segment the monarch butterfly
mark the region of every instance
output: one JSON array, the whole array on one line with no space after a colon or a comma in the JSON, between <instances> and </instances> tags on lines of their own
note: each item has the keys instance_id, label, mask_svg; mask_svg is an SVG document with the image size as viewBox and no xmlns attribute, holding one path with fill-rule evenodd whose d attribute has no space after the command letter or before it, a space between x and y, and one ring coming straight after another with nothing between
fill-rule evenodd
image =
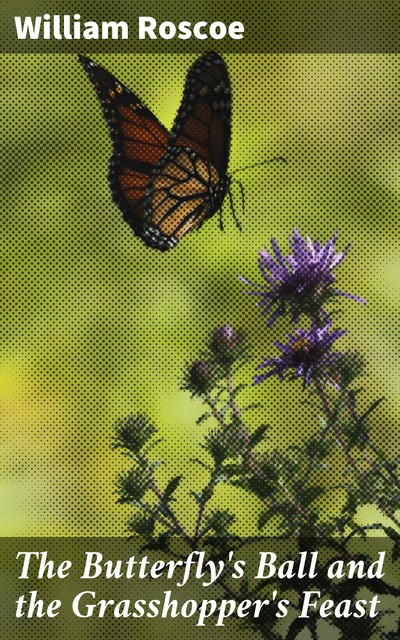
<instances>
[{"instance_id":1,"label":"monarch butterfly","mask_svg":"<svg viewBox=\"0 0 400 640\"><path fill-rule=\"evenodd\" d=\"M188 232L197 228L220 209L229 187L230 180L226 173L229 156L231 125L231 88L226 64L218 54L211 52L199 57L188 71L182 101L170 134L139 98L104 68L85 57L79 55L79 60L97 93L113 144L113 152L109 168L109 182L114 201L122 211L124 219L145 244L161 251L170 250Z\"/></svg>"}]
</instances>

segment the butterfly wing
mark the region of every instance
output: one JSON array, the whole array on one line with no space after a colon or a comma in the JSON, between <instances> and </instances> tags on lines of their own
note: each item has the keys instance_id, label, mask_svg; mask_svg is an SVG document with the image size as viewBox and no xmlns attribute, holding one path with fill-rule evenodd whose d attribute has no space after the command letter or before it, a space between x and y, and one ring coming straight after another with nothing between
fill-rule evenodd
<instances>
[{"instance_id":1,"label":"butterfly wing","mask_svg":"<svg viewBox=\"0 0 400 640\"><path fill-rule=\"evenodd\" d=\"M126 221L137 235L142 236L145 211L146 193L152 172L166 153L169 139L169 133L142 101L105 69L87 58L80 56L79 60L83 67L99 98L104 117L108 126L113 145L113 154L110 161L109 178L113 199L122 211Z\"/></svg>"},{"instance_id":2,"label":"butterfly wing","mask_svg":"<svg viewBox=\"0 0 400 640\"><path fill-rule=\"evenodd\" d=\"M202 158L216 168L221 180L225 179L228 165L230 145L231 127L231 90L228 72L225 62L217 53L210 52L197 59L188 72L182 102L173 125L170 142L170 147L186 147L192 149Z\"/></svg>"},{"instance_id":3,"label":"butterfly wing","mask_svg":"<svg viewBox=\"0 0 400 640\"><path fill-rule=\"evenodd\" d=\"M217 170L209 163L205 161L194 151L188 148L178 147L170 150L160 163L155 174L151 180L149 193L146 203L146 221L144 226L143 237L146 243L163 251L172 248L188 232L199 227L211 215L214 208L214 200L221 192L221 202L223 197L222 188Z\"/></svg>"},{"instance_id":4,"label":"butterfly wing","mask_svg":"<svg viewBox=\"0 0 400 640\"><path fill-rule=\"evenodd\" d=\"M173 247L183 235L199 226L219 209L224 198L229 180L226 175L229 157L231 117L231 91L227 67L220 56L212 52L200 57L188 71L182 102L174 122L169 143L168 153L160 162L150 183L149 197L146 202L145 242L162 250Z\"/></svg>"},{"instance_id":5,"label":"butterfly wing","mask_svg":"<svg viewBox=\"0 0 400 640\"><path fill-rule=\"evenodd\" d=\"M198 227L218 210L224 198L228 183L226 173L229 157L231 111L231 95L229 78L225 62L216 53L208 53L197 60L188 72L182 102L170 134L144 104L108 71L90 60L81 56L80 61L97 93L110 133L113 145L109 176L113 199L123 212L125 220L145 243L162 251L172 248L185 233Z\"/></svg>"}]
</instances>

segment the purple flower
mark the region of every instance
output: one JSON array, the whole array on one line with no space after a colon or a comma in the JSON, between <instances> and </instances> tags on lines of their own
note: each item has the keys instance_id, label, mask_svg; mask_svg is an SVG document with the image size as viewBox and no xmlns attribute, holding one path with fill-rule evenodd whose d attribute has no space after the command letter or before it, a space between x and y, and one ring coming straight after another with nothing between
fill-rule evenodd
<instances>
[{"instance_id":1,"label":"purple flower","mask_svg":"<svg viewBox=\"0 0 400 640\"><path fill-rule=\"evenodd\" d=\"M265 282L260 284L252 282L239 275L241 280L256 289L245 293L257 296L259 300L257 304L262 310L262 314L269 317L268 326L272 326L277 318L285 315L288 308L295 323L303 312L315 320L328 320L328 315L322 305L330 299L338 295L353 299L364 304L364 300L360 297L337 290L332 286L335 280L334 270L342 262L348 251L350 244L341 252L335 254L335 245L338 237L336 232L324 245L318 239L313 242L310 238L304 239L295 228L292 237L288 236L291 254L283 256L275 239L271 238L272 252L266 248L259 252L258 266Z\"/></svg>"},{"instance_id":2,"label":"purple flower","mask_svg":"<svg viewBox=\"0 0 400 640\"><path fill-rule=\"evenodd\" d=\"M310 384L311 379L317 375L326 377L337 386L332 377L335 367L344 354L330 351L332 344L347 332L343 330L334 330L330 332L331 322L320 328L313 324L310 329L295 329L293 334L287 333L288 342L284 344L278 341L273 343L281 352L280 356L273 358L264 358L262 362L256 369L268 369L270 370L255 376L254 383L257 384L269 377L277 374L282 382L285 373L293 371L293 378L303 377L305 386Z\"/></svg>"}]
</instances>

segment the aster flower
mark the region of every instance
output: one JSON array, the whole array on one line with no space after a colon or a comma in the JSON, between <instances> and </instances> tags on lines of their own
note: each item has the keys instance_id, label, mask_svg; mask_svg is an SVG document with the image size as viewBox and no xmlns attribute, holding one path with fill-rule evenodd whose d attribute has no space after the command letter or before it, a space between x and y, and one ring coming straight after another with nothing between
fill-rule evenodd
<instances>
[{"instance_id":1,"label":"aster flower","mask_svg":"<svg viewBox=\"0 0 400 640\"><path fill-rule=\"evenodd\" d=\"M303 377L305 385L309 385L313 377L318 375L328 378L336 386L332 379L333 370L344 354L330 351L333 343L347 332L343 330L330 330L331 322L320 328L313 324L310 329L295 329L293 334L287 333L288 340L286 344L277 341L273 343L281 352L280 356L273 358L264 358L257 368L259 370L266 369L270 370L255 376L254 383L259 383L269 377L276 375L283 381L285 373L293 372L293 378Z\"/></svg>"},{"instance_id":2,"label":"aster flower","mask_svg":"<svg viewBox=\"0 0 400 640\"><path fill-rule=\"evenodd\" d=\"M332 286L335 280L334 271L344 259L349 249L350 244L341 252L335 254L335 245L338 237L336 232L324 245L318 240L312 241L309 237L305 240L295 228L292 237L288 236L291 254L283 256L275 239L271 238L272 252L266 248L259 252L258 264L264 283L260 284L252 282L242 276L238 277L248 285L252 286L255 290L244 292L260 298L257 304L262 310L262 314L269 317L267 326L272 326L277 318L285 315L288 309L294 322L298 321L302 312L315 320L327 321L329 317L323 306L329 299L340 295L365 304L364 300L358 296L340 291Z\"/></svg>"}]
</instances>

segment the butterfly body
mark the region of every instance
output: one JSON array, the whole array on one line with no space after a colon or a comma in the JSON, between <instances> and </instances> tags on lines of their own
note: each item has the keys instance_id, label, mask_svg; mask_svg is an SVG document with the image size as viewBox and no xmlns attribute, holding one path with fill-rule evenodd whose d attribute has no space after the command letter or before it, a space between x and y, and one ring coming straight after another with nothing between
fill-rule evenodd
<instances>
[{"instance_id":1,"label":"butterfly body","mask_svg":"<svg viewBox=\"0 0 400 640\"><path fill-rule=\"evenodd\" d=\"M80 56L80 61L98 95L113 144L113 154L110 161L109 180L114 201L122 211L124 219L145 244L162 251L173 248L186 233L199 227L219 210L229 187L229 178L226 174L229 156L231 107L230 86L226 65L216 53L209 53L198 59L188 72L182 102L170 134L142 101L105 69L88 59Z\"/></svg>"}]
</instances>

